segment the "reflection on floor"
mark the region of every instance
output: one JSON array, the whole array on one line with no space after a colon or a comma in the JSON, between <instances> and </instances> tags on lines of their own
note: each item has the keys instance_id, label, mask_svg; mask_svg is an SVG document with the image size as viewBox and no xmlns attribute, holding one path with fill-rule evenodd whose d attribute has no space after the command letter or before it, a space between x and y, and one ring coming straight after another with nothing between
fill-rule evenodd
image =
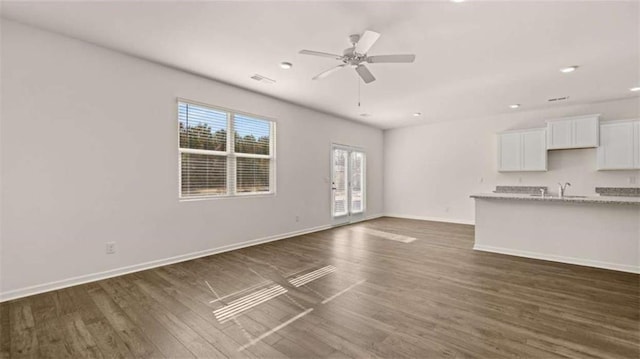
<instances>
[{"instance_id":1,"label":"reflection on floor","mask_svg":"<svg viewBox=\"0 0 640 359\"><path fill-rule=\"evenodd\" d=\"M416 238L394 233L387 232L373 229L365 227L353 227L351 231L359 232L367 234L381 238L392 240L404 243L410 243L416 240Z\"/></svg>"},{"instance_id":2,"label":"reflection on floor","mask_svg":"<svg viewBox=\"0 0 640 359\"><path fill-rule=\"evenodd\" d=\"M290 283L296 287L299 287L324 276L335 271L335 267L331 265L326 266L308 273L294 278L289 280Z\"/></svg>"},{"instance_id":3,"label":"reflection on floor","mask_svg":"<svg viewBox=\"0 0 640 359\"><path fill-rule=\"evenodd\" d=\"M314 270L304 269L297 271L295 275L288 277L273 264L268 265L275 270L270 274L281 275L279 279L287 282L294 287L289 289L296 291L299 287L303 287L318 297L316 302L307 301L307 304L313 307L306 307L288 295L284 295L289 291L280 285L268 280L248 265L247 269L255 274L259 283L242 290L221 297L215 289L216 285L205 280L204 284L209 288L216 299L209 301L222 306L212 311L217 320L222 324L232 320L245 334L250 341L238 349L242 351L255 344L311 312L314 306L325 304L352 289L357 285L362 284L365 280L358 281L328 297L320 293L327 290L323 286L313 290L312 283L336 271L336 267L329 265ZM273 319L273 327L256 335L251 334L251 330L242 325L242 315L254 308L273 299L277 298L282 295L280 305L299 307L300 312L287 320L279 323L277 319ZM253 291L249 294L243 294L250 291Z\"/></svg>"},{"instance_id":4,"label":"reflection on floor","mask_svg":"<svg viewBox=\"0 0 640 359\"><path fill-rule=\"evenodd\" d=\"M281 286L276 284L232 301L220 308L213 311L217 319L222 323L224 323L230 319L234 319L245 311L249 310L254 307L287 292L288 291Z\"/></svg>"},{"instance_id":5,"label":"reflection on floor","mask_svg":"<svg viewBox=\"0 0 640 359\"><path fill-rule=\"evenodd\" d=\"M91 283L0 304L0 358L9 357L110 357L183 358L187 357L272 358L384 357L389 358L477 357L492 358L515 357L553 358L564 357L639 358L640 282L638 275L473 251L473 226L388 218L383 218Z\"/></svg>"}]
</instances>

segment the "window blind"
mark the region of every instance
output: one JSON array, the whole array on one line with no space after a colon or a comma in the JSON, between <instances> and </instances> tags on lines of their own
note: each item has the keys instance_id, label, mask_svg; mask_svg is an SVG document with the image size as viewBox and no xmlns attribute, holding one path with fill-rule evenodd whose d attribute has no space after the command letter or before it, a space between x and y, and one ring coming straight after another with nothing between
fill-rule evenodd
<instances>
[{"instance_id":1,"label":"window blind","mask_svg":"<svg viewBox=\"0 0 640 359\"><path fill-rule=\"evenodd\" d=\"M270 124L269 122L241 115L234 115L234 129L235 133L234 146L236 154L243 153L265 155L270 155Z\"/></svg>"},{"instance_id":2,"label":"window blind","mask_svg":"<svg viewBox=\"0 0 640 359\"><path fill-rule=\"evenodd\" d=\"M186 103L179 103L179 110L180 140L180 148L199 149L215 151L226 151L228 119L226 113Z\"/></svg>"},{"instance_id":3,"label":"window blind","mask_svg":"<svg viewBox=\"0 0 640 359\"><path fill-rule=\"evenodd\" d=\"M226 110L217 109L203 105L179 101L178 106L180 170L180 198L214 197L274 193L274 138L275 126L274 122Z\"/></svg>"}]
</instances>

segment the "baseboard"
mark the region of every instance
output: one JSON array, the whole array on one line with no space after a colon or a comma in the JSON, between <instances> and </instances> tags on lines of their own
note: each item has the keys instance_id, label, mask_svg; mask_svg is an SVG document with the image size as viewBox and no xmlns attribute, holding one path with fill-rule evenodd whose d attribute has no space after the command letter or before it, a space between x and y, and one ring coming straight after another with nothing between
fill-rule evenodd
<instances>
[{"instance_id":1,"label":"baseboard","mask_svg":"<svg viewBox=\"0 0 640 359\"><path fill-rule=\"evenodd\" d=\"M600 268L625 272L640 274L640 266L627 265L579 258L545 254L534 252L515 250L506 248L480 245L474 245L474 250L503 254L521 257L551 261L584 266Z\"/></svg>"},{"instance_id":2,"label":"baseboard","mask_svg":"<svg viewBox=\"0 0 640 359\"><path fill-rule=\"evenodd\" d=\"M64 288L77 285L122 275L167 265L243 248L274 241L329 229L332 225L324 225L261 238L238 243L186 254L142 263L91 274L74 277L66 279L9 291L0 294L0 302L16 299L23 297ZM372 218L367 217L365 220L376 218L374 215Z\"/></svg>"},{"instance_id":3,"label":"baseboard","mask_svg":"<svg viewBox=\"0 0 640 359\"><path fill-rule=\"evenodd\" d=\"M450 223L461 224L471 225L475 225L475 221L464 220L460 219L449 218L435 217L423 216L419 216L403 214L392 213L388 213L384 215L387 217L393 217L397 218L410 219L430 221Z\"/></svg>"},{"instance_id":4,"label":"baseboard","mask_svg":"<svg viewBox=\"0 0 640 359\"><path fill-rule=\"evenodd\" d=\"M332 225L323 225L281 234L275 235L210 249L167 258L156 260L96 273L74 277L62 280L27 287L0 293L0 302L7 301L46 292L100 280L167 265L190 260L252 246L311 233L320 231L332 228ZM373 219L383 217L383 213L366 216L360 220L352 222L355 223Z\"/></svg>"}]
</instances>

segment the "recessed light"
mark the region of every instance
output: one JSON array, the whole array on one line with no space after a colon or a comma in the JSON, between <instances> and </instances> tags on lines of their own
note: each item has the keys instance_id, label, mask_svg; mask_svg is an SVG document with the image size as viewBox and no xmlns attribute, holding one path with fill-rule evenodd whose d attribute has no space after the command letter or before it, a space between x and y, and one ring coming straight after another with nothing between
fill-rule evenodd
<instances>
[{"instance_id":1,"label":"recessed light","mask_svg":"<svg viewBox=\"0 0 640 359\"><path fill-rule=\"evenodd\" d=\"M567 67L560 69L560 72L565 73L569 73L573 72L577 70L578 66L570 66L568 67Z\"/></svg>"},{"instance_id":2,"label":"recessed light","mask_svg":"<svg viewBox=\"0 0 640 359\"><path fill-rule=\"evenodd\" d=\"M508 108L515 109L516 109L520 107L522 105L518 104L513 104L508 106L510 107Z\"/></svg>"},{"instance_id":3,"label":"recessed light","mask_svg":"<svg viewBox=\"0 0 640 359\"><path fill-rule=\"evenodd\" d=\"M456 3L461 3L467 0L450 0L451 2Z\"/></svg>"},{"instance_id":4,"label":"recessed light","mask_svg":"<svg viewBox=\"0 0 640 359\"><path fill-rule=\"evenodd\" d=\"M638 87L636 87L630 88L630 91L635 92L640 91L640 86Z\"/></svg>"},{"instance_id":5,"label":"recessed light","mask_svg":"<svg viewBox=\"0 0 640 359\"><path fill-rule=\"evenodd\" d=\"M284 69L289 69L293 67L292 63L288 62L281 62L280 65L281 68Z\"/></svg>"},{"instance_id":6,"label":"recessed light","mask_svg":"<svg viewBox=\"0 0 640 359\"><path fill-rule=\"evenodd\" d=\"M415 117L418 117L422 115L420 112L417 112L413 113L414 118Z\"/></svg>"}]
</instances>

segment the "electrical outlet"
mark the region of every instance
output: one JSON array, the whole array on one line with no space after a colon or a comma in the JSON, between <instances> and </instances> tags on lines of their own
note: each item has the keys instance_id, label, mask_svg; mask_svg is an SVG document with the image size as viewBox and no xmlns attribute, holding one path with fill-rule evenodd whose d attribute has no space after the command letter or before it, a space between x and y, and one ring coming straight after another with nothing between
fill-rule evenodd
<instances>
[{"instance_id":1,"label":"electrical outlet","mask_svg":"<svg viewBox=\"0 0 640 359\"><path fill-rule=\"evenodd\" d=\"M299 222L300 219L299 216L295 216L295 222Z\"/></svg>"},{"instance_id":2,"label":"electrical outlet","mask_svg":"<svg viewBox=\"0 0 640 359\"><path fill-rule=\"evenodd\" d=\"M636 184L637 182L637 178L634 176L630 176L628 179L628 183L631 184Z\"/></svg>"},{"instance_id":3,"label":"electrical outlet","mask_svg":"<svg viewBox=\"0 0 640 359\"><path fill-rule=\"evenodd\" d=\"M106 254L114 254L116 251L116 243L114 242L106 242Z\"/></svg>"},{"instance_id":4,"label":"electrical outlet","mask_svg":"<svg viewBox=\"0 0 640 359\"><path fill-rule=\"evenodd\" d=\"M519 177L518 179L518 183L522 183L522 177Z\"/></svg>"},{"instance_id":5,"label":"electrical outlet","mask_svg":"<svg viewBox=\"0 0 640 359\"><path fill-rule=\"evenodd\" d=\"M484 182L484 178L482 177L479 178L479 183L483 184L482 183Z\"/></svg>"}]
</instances>

